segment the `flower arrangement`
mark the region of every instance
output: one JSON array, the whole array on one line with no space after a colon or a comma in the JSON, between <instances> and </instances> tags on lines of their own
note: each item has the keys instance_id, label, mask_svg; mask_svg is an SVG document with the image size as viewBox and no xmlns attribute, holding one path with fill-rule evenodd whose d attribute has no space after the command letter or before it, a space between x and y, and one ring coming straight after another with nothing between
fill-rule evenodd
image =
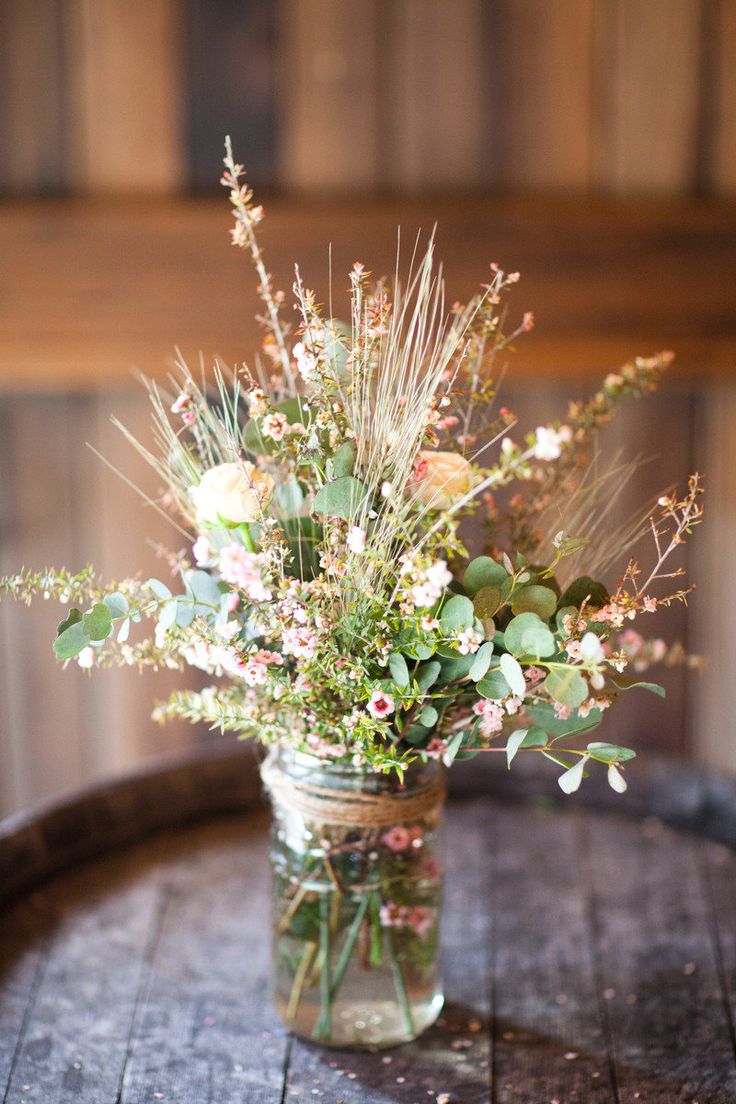
<instances>
[{"instance_id":1,"label":"flower arrangement","mask_svg":"<svg viewBox=\"0 0 736 1104\"><path fill-rule=\"evenodd\" d=\"M589 738L619 694L634 685L662 692L637 676L652 661L687 662L682 650L640 637L632 623L689 594L668 561L702 517L701 479L693 474L685 494L666 493L646 515L618 530L607 524L611 509L634 464L601 469L596 435L624 400L653 390L671 355L636 360L608 377L590 401L571 403L565 421L539 427L516 442L514 414L495 405L494 360L534 323L528 313L510 335L503 332L502 295L519 277L492 265L489 280L469 304L445 308L443 284L435 266L432 240L404 283L373 280L360 263L350 271L350 323L321 308L297 268L294 289L298 322L293 333L283 319L284 294L273 289L256 234L263 215L228 146L223 179L234 211L233 243L250 254L258 275L265 336L257 364L230 374L218 365L210 387L181 365L175 394L148 383L157 431L154 452L133 440L165 484L157 508L178 517L187 547L169 556L173 581L130 579L107 587L91 570L23 572L0 582L1 591L26 601L39 592L70 605L53 645L59 659L90 667L115 664L200 669L217 680L205 690L177 693L155 710L158 720L180 715L274 745L282 743L330 762L401 775L413 760L440 759L445 765L487 751L502 751L510 765L518 752L538 753L560 768L560 788L575 791L592 763L604 764L614 790L626 788L622 768L635 751ZM653 538L654 562L647 570L631 559L616 582L599 581L647 530ZM481 517L487 538L482 554L469 558L465 533L469 519ZM154 634L139 638L133 625L154 621Z\"/></svg>"},{"instance_id":2,"label":"flower arrangement","mask_svg":"<svg viewBox=\"0 0 736 1104\"><path fill-rule=\"evenodd\" d=\"M112 665L200 670L213 680L204 690L177 692L154 710L158 720L178 716L257 739L270 750L262 771L274 804L274 977L277 1005L293 1031L327 1043L379 1046L412 1038L436 1018L442 1001L437 962L441 869L435 846L444 767L482 753L539 754L554 764L562 791L575 792L593 763L602 766L613 789L622 792L633 749L590 738L609 708L632 686L664 693L639 677L653 663L691 663L682 648L640 635L633 623L689 595L672 558L702 517L701 479L693 474L684 493L666 492L652 508L617 529L611 514L635 463L603 464L597 434L624 401L653 391L671 356L638 359L608 377L589 401L570 403L566 418L516 438L513 412L496 404L496 358L534 323L529 313L511 333L504 332L503 294L519 278L492 264L489 280L468 305L446 306L432 238L405 281L374 280L360 263L349 274L350 312L347 324L321 305L295 269L296 327L283 321L284 295L273 287L256 234L263 215L227 145L224 179L234 213L233 243L249 253L257 271L265 337L255 363L230 373L218 365L209 384L180 364L172 393L149 381L156 446L147 448L119 426L158 474L164 487L154 506L172 520L187 543L168 557L168 580L132 578L108 586L90 570L23 572L0 581L0 591L29 602L38 593L68 605L53 645L58 659L88 668ZM635 545L648 532L654 550L648 567L631 557Z\"/></svg>"}]
</instances>

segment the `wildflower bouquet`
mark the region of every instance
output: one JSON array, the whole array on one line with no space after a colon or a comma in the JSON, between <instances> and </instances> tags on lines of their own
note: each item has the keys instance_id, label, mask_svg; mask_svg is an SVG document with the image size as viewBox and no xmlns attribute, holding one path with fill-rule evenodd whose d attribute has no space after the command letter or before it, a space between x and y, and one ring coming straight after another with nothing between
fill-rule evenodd
<instances>
[{"instance_id":1,"label":"wildflower bouquet","mask_svg":"<svg viewBox=\"0 0 736 1104\"><path fill-rule=\"evenodd\" d=\"M350 321L339 322L295 273L296 328L283 320L284 295L273 288L256 235L263 215L228 147L223 178L234 212L233 242L250 254L258 275L265 336L259 358L231 374L218 365L210 385L181 365L173 394L150 382L157 444L151 449L130 438L159 474L164 487L157 508L173 516L188 544L172 556L168 581L132 578L107 587L91 571L22 573L1 582L2 590L27 601L40 590L70 605L53 644L58 658L88 667L116 664L201 669L215 681L204 690L179 692L156 708L156 718L181 716L254 738L271 749L266 777L277 807L277 985L285 1018L308 1034L332 1042L408 1038L437 1014L434 963L439 868L429 845L436 825L441 766L488 751L542 755L559 770L559 785L567 794L577 788L591 764L603 764L613 789L621 791L632 749L590 738L606 711L632 685L662 692L637 676L650 660L684 661L681 650L645 642L632 622L688 595L668 560L702 517L700 479L694 474L684 495L668 493L646 514L616 530L610 514L634 464L601 465L596 436L624 399L651 392L671 358L638 359L608 378L589 402L571 404L566 418L516 439L514 414L495 405L494 364L533 319L504 334L502 296L518 277L492 265L489 280L469 304L446 307L432 240L405 280L374 280L360 263L350 271ZM353 958L361 971L388 972L397 1025L384 1007L373 1030L350 1009L341 1032L332 1017L339 996L349 990ZM630 558L617 582L606 576L646 530L653 537L653 564L645 569ZM471 559L466 546L482 529L486 545ZM142 637L140 622L156 626Z\"/></svg>"}]
</instances>

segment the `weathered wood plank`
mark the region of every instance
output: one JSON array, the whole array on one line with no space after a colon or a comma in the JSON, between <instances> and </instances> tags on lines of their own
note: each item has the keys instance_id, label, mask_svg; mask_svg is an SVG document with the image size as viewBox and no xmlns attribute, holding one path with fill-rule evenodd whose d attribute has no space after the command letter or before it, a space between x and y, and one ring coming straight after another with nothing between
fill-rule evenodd
<instances>
[{"instance_id":1,"label":"weathered wood plank","mask_svg":"<svg viewBox=\"0 0 736 1104\"><path fill-rule=\"evenodd\" d=\"M515 370L565 382L595 378L642 351L674 347L678 355L674 372L705 378L731 375L736 354L736 325L731 292L736 280L736 214L732 204L708 204L547 201L478 197L461 200L445 196L418 201L389 198L359 202L270 200L267 205L263 244L278 287L291 288L295 260L322 302L327 298L328 242L333 242L336 310L345 311L341 278L358 258L377 274L394 271L397 225L406 243L438 221L438 257L442 259L449 297L464 299L476 293L494 259L524 276L512 299L512 318L532 308L538 325L512 359ZM230 246L225 201L170 203L79 203L6 205L0 213L0 386L6 389L82 389L129 383L131 366L161 377L171 363L176 343L194 363L201 350L208 361L218 352L230 364L251 357L263 336L253 318L256 311L255 280L242 253Z\"/></svg>"},{"instance_id":2,"label":"weathered wood plank","mask_svg":"<svg viewBox=\"0 0 736 1104\"><path fill-rule=\"evenodd\" d=\"M77 444L72 457L72 486L82 491L77 543L84 551L81 563L91 562L102 577L110 580L137 575L162 578L174 589L180 584L163 554L185 548L183 536L84 444L90 442L112 467L120 471L154 501L160 492L159 478L110 421L113 414L149 448L153 443L151 409L147 393L142 387L136 391L100 392L80 399L80 418L86 432L77 432ZM155 702L165 700L175 688L199 688L208 680L194 672L146 671L125 668L94 672L86 687L88 707L84 732L84 756L94 778L131 770L148 758L210 738L207 728L176 719L162 726L153 723L150 716ZM136 639L151 631L150 624L132 632L131 639Z\"/></svg>"},{"instance_id":3,"label":"weathered wood plank","mask_svg":"<svg viewBox=\"0 0 736 1104\"><path fill-rule=\"evenodd\" d=\"M736 413L736 386L725 380L700 396L696 411L694 442L694 462L707 476L708 493L717 508L710 511L691 551L691 575L701 588L690 604L690 638L693 651L713 658L702 671L690 679L690 717L698 759L713 770L734 772L735 727L733 718L725 704L729 701L732 688L731 664L718 659L731 654L736 614L736 596L730 587L721 588L712 601L703 600L706 585L719 577L725 557L729 562L733 552L736 524L736 441L732 430Z\"/></svg>"},{"instance_id":4,"label":"weathered wood plank","mask_svg":"<svg viewBox=\"0 0 736 1104\"><path fill-rule=\"evenodd\" d=\"M183 135L181 1L172 0L68 0L64 24L71 125L68 129L69 184L78 191L173 193L181 190L185 178Z\"/></svg>"},{"instance_id":5,"label":"weathered wood plank","mask_svg":"<svg viewBox=\"0 0 736 1104\"><path fill-rule=\"evenodd\" d=\"M379 97L380 117L378 183L413 189L417 191L447 187L472 187L481 182L485 146L494 139L486 122L485 68L482 1L478 0L455 0L450 6L442 0L400 0L382 6Z\"/></svg>"},{"instance_id":6,"label":"weathered wood plank","mask_svg":"<svg viewBox=\"0 0 736 1104\"><path fill-rule=\"evenodd\" d=\"M167 878L170 897L132 1034L119 1104L150 1104L158 1099L183 1104L240 1104L245 1099L254 1104L277 1104L280 1098L287 1039L269 1000L269 963L268 878L263 818L251 817L245 825L239 821L198 829L183 837L171 839Z\"/></svg>"},{"instance_id":7,"label":"weathered wood plank","mask_svg":"<svg viewBox=\"0 0 736 1104\"><path fill-rule=\"evenodd\" d=\"M602 0L597 32L598 125L596 143L595 183L621 193L635 194L650 191L688 193L696 182L699 103L701 0Z\"/></svg>"},{"instance_id":8,"label":"weathered wood plank","mask_svg":"<svg viewBox=\"0 0 736 1104\"><path fill-rule=\"evenodd\" d=\"M284 0L279 5L279 73L278 77L280 142L279 171L281 182L290 187L313 189L367 188L377 183L378 104L377 99L378 4L356 0L312 0L308 5L296 0Z\"/></svg>"},{"instance_id":9,"label":"weathered wood plank","mask_svg":"<svg viewBox=\"0 0 736 1104\"><path fill-rule=\"evenodd\" d=\"M698 869L698 853L690 840L656 823L638 825L616 818L590 817L580 825L579 846L587 852L586 864L592 881L592 920L597 936L598 967L615 1064L616 1087L619 1101L646 1104L693 1104L727 1104L736 1098L736 1073L731 1028L725 1009L708 909Z\"/></svg>"},{"instance_id":10,"label":"weathered wood plank","mask_svg":"<svg viewBox=\"0 0 736 1104\"><path fill-rule=\"evenodd\" d=\"M312 1098L335 1104L413 1104L448 1093L452 1104L545 1104L551 1100L656 1104L730 1104L736 1093L733 1051L727 1008L736 993L736 858L714 845L698 845L653 823L633 824L618 817L500 804L485 800L449 804L448 875L444 938L448 1007L442 1023L415 1044L377 1055L330 1051L295 1043L284 1096L281 1083L288 1044L269 1002L265 817L238 818L176 833L53 881L34 901L23 902L0 918L0 1094L11 1077L6 1104L43 1099L44 1104L241 1104L272 1104ZM601 1031L601 1017L615 1055L615 1086L609 1085ZM490 1014L495 1018L495 1078L490 1090Z\"/></svg>"},{"instance_id":11,"label":"weathered wood plank","mask_svg":"<svg viewBox=\"0 0 736 1104\"><path fill-rule=\"evenodd\" d=\"M709 908L709 917L716 949L717 966L730 1028L732 1045L736 1054L736 856L733 850L718 844L707 842L699 846L699 867Z\"/></svg>"},{"instance_id":12,"label":"weathered wood plank","mask_svg":"<svg viewBox=\"0 0 736 1104\"><path fill-rule=\"evenodd\" d=\"M544 0L505 0L485 5L490 55L483 60L492 73L495 135L489 136L490 179L505 186L526 189L588 188L591 176L594 57L593 52L594 0L557 0L552 5Z\"/></svg>"},{"instance_id":13,"label":"weathered wood plank","mask_svg":"<svg viewBox=\"0 0 736 1104\"><path fill-rule=\"evenodd\" d=\"M32 193L60 190L64 182L62 36L63 0L4 0L0 7L0 188L3 192Z\"/></svg>"},{"instance_id":14,"label":"weathered wood plank","mask_svg":"<svg viewBox=\"0 0 736 1104\"><path fill-rule=\"evenodd\" d=\"M0 793L6 811L80 784L86 777L81 745L58 735L61 722L65 731L79 732L83 723L83 681L81 672L64 673L54 659L51 646L59 619L57 605L39 600L31 610L4 600L0 609L6 692L0 704L0 729L3 734L3 777ZM3 438L2 458L4 530L0 539L0 573L12 572L23 566L40 570L55 562L70 563L76 559L74 504L71 476L71 452L78 446L73 434L73 400L59 395L14 400L11 410L5 402L3 418L7 435Z\"/></svg>"},{"instance_id":15,"label":"weathered wood plank","mask_svg":"<svg viewBox=\"0 0 736 1104\"><path fill-rule=\"evenodd\" d=\"M713 127L712 143L713 161L709 183L715 193L733 195L736 190L736 0L721 0L715 7L716 22L715 27L715 40L712 45L716 55L713 118L709 121Z\"/></svg>"},{"instance_id":16,"label":"weathered wood plank","mask_svg":"<svg viewBox=\"0 0 736 1104\"><path fill-rule=\"evenodd\" d=\"M98 867L83 868L49 888L50 930L48 955L39 980L30 996L16 1057L4 1099L7 1104L18 1104L30 1096L47 1104L65 1104L72 1100L115 1102L127 1051L127 1041L140 983L141 969L155 933L161 893L156 872L155 847L108 860L103 871Z\"/></svg>"},{"instance_id":17,"label":"weathered wood plank","mask_svg":"<svg viewBox=\"0 0 736 1104\"><path fill-rule=\"evenodd\" d=\"M25 1031L27 1018L32 1007L48 956L49 911L45 894L36 893L0 914L0 1093L3 1097L18 1059Z\"/></svg>"},{"instance_id":18,"label":"weathered wood plank","mask_svg":"<svg viewBox=\"0 0 736 1104\"><path fill-rule=\"evenodd\" d=\"M490 1104L491 912L487 909L491 888L494 822L491 808L484 800L449 807L446 823L448 856L463 855L462 864L451 860L448 865L442 936L446 1007L437 1025L413 1044L395 1048L383 1055L362 1052L334 1051L294 1041L290 1054L285 1099L309 1094L330 1103L338 1099L344 1104L385 1104L390 1100L406 1104L448 1093L450 1100L470 1104Z\"/></svg>"},{"instance_id":19,"label":"weathered wood plank","mask_svg":"<svg viewBox=\"0 0 736 1104\"><path fill-rule=\"evenodd\" d=\"M589 1104L608 1104L615 1100L593 956L586 899L577 859L576 825L572 814L521 806L497 810L498 852L491 900L496 924L494 1101L503 1104L527 1100L578 1099Z\"/></svg>"},{"instance_id":20,"label":"weathered wood plank","mask_svg":"<svg viewBox=\"0 0 736 1104\"><path fill-rule=\"evenodd\" d=\"M259 187L273 183L276 153L275 106L277 52L275 46L276 5L255 0L221 0L215 5L204 0L185 0L188 64L185 94L188 122L189 182L197 189L215 190L221 169L224 136L229 133L239 157L247 159L249 182Z\"/></svg>"}]
</instances>

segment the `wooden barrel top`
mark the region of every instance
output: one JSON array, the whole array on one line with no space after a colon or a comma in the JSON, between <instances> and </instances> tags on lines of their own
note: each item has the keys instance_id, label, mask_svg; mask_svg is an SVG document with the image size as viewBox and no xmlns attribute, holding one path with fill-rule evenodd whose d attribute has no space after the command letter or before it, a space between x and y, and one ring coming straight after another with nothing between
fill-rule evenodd
<instances>
[{"instance_id":1,"label":"wooden barrel top","mask_svg":"<svg viewBox=\"0 0 736 1104\"><path fill-rule=\"evenodd\" d=\"M0 1099L5 1104L284 1104L311 1100L334 1104L482 1104L677 1104L725 1104L736 1101L736 854L721 840L730 834L727 806L734 807L734 786L660 764L632 783L641 793L611 810L592 789L589 803L525 797L530 778L489 769L460 774L447 813L448 867L443 946L448 1005L438 1025L417 1042L376 1056L324 1049L292 1040L277 1021L268 996L269 959L267 814L257 795L251 757L224 745L0 826L0 862L8 898L14 869L14 897L0 914ZM629 814L643 810L648 806L682 827Z\"/></svg>"}]
</instances>

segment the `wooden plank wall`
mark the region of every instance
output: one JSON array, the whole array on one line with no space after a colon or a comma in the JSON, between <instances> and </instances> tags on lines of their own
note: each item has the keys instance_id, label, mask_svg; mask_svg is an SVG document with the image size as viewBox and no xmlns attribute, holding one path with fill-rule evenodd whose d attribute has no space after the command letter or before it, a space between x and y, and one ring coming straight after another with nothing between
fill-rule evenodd
<instances>
[{"instance_id":1,"label":"wooden plank wall","mask_svg":"<svg viewBox=\"0 0 736 1104\"><path fill-rule=\"evenodd\" d=\"M38 571L51 564L79 569L91 562L108 579L139 573L166 578L167 569L151 547L156 542L179 548L179 537L85 447L88 441L150 494L156 491L156 479L108 421L113 410L133 432L144 436L149 422L148 402L141 394L103 392L97 395L34 395L0 399L0 574L12 573L22 564ZM148 756L189 744L203 734L185 723L158 728L150 721L151 705L183 680L172 672L100 671L92 679L73 662L65 671L55 662L51 648L60 607L40 599L29 608L5 601L0 604L0 815L39 800L131 768Z\"/></svg>"},{"instance_id":2,"label":"wooden plank wall","mask_svg":"<svg viewBox=\"0 0 736 1104\"><path fill-rule=\"evenodd\" d=\"M173 191L216 186L222 135L231 132L256 184L309 189L462 188L486 185L505 188L714 194L733 193L736 182L736 0L207 0L4 0L0 8L0 190L13 191Z\"/></svg>"}]
</instances>

